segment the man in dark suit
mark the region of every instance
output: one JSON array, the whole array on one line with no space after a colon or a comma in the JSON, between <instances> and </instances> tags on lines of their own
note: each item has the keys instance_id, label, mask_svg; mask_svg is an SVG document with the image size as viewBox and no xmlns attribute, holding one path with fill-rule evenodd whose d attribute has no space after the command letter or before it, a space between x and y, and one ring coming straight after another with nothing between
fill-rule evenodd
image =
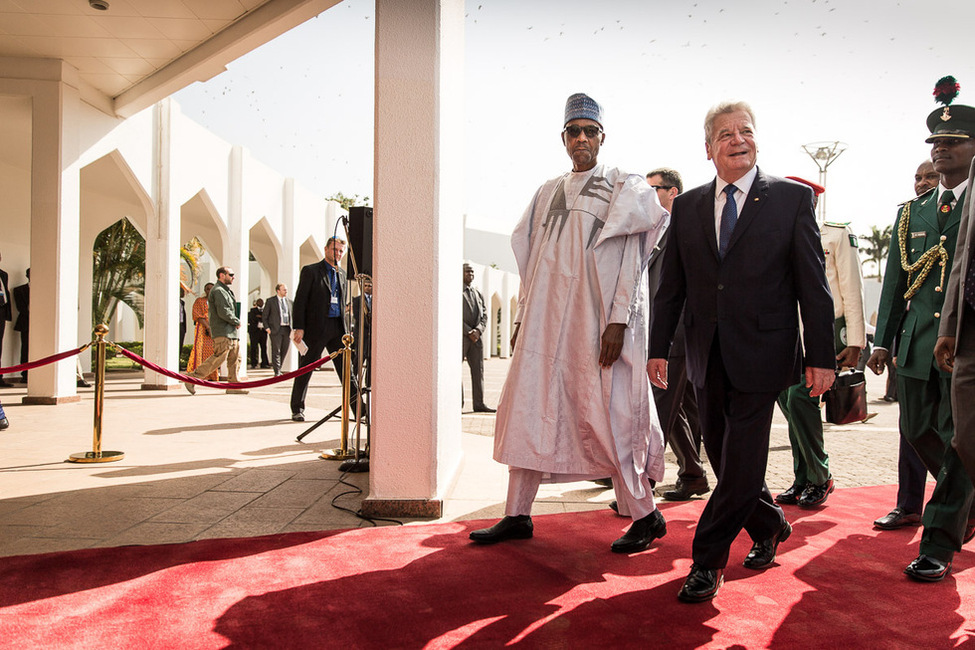
<instances>
[{"instance_id":1,"label":"man in dark suit","mask_svg":"<svg viewBox=\"0 0 975 650\"><path fill-rule=\"evenodd\" d=\"M271 363L275 377L280 375L283 362L287 356L289 349L294 309L291 299L287 298L287 288L285 284L281 283L276 285L275 294L266 301L263 308L263 323L270 342L271 352Z\"/></svg>"},{"instance_id":2,"label":"man in dark suit","mask_svg":"<svg viewBox=\"0 0 975 650\"><path fill-rule=\"evenodd\" d=\"M27 283L15 287L13 291L14 302L18 312L18 315L14 324L14 330L20 333L21 346L20 353L20 363L24 364L28 362L29 352L29 336L30 272L30 268L26 269ZM21 374L24 381L27 382L28 371L24 370Z\"/></svg>"},{"instance_id":3,"label":"man in dark suit","mask_svg":"<svg viewBox=\"0 0 975 650\"><path fill-rule=\"evenodd\" d=\"M463 280L464 284L463 299L463 358L467 360L470 367L472 384L472 400L474 412L494 413L495 409L488 407L483 400L483 389L484 385L483 370L483 344L482 339L487 323L487 312L483 296L472 284L474 277L474 270L470 265L465 263L463 267Z\"/></svg>"},{"instance_id":4,"label":"man in dark suit","mask_svg":"<svg viewBox=\"0 0 975 650\"><path fill-rule=\"evenodd\" d=\"M3 338L6 326L6 322L12 320L11 297L8 282L8 274L0 268L0 359L2 359ZM11 387L12 385L5 381L2 374L0 376L0 387ZM3 256L0 256L1 261ZM1 366L3 361L0 361Z\"/></svg>"},{"instance_id":5,"label":"man in dark suit","mask_svg":"<svg viewBox=\"0 0 975 650\"><path fill-rule=\"evenodd\" d=\"M365 376L364 387L371 387L371 337L372 305L372 280L367 276L363 279L361 287L362 291L360 295L356 296L352 299L351 310L355 340L354 348L356 352L357 358L361 358L365 367ZM362 330L360 334L359 324L360 312L362 317ZM354 373L358 372L357 368L353 368Z\"/></svg>"},{"instance_id":6,"label":"man in dark suit","mask_svg":"<svg viewBox=\"0 0 975 650\"><path fill-rule=\"evenodd\" d=\"M683 323L679 323L670 350L668 361L670 375L667 390L653 386L654 399L665 440L675 455L678 463L678 476L674 489L665 491L662 496L667 501L687 501L695 495L701 495L710 491L707 476L700 457L701 435L696 400L687 380L685 358ZM676 169L660 168L647 173L647 181L656 192L662 207L668 211L672 210L674 199L683 192L682 180ZM666 246L665 236L651 254L648 266L651 305L659 285L661 264Z\"/></svg>"},{"instance_id":7,"label":"man in dark suit","mask_svg":"<svg viewBox=\"0 0 975 650\"><path fill-rule=\"evenodd\" d=\"M263 316L264 300L260 298L256 298L254 305L248 312L248 336L250 344L248 361L251 368L258 368L258 358L260 358L260 368L271 368L267 352L267 333L263 324Z\"/></svg>"},{"instance_id":8,"label":"man in dark suit","mask_svg":"<svg viewBox=\"0 0 975 650\"><path fill-rule=\"evenodd\" d=\"M299 366L304 366L321 358L323 350L333 353L343 348L342 338L347 332L344 316L344 305L348 290L346 272L338 266L345 250L346 242L336 237L331 237L326 244L324 259L318 263L305 266L301 269L294 304L293 339L300 349L302 343L307 344L307 349L299 358ZM295 378L291 396L292 421L304 421L305 398L310 377L310 372ZM341 380L343 376L343 360L340 355L333 362ZM355 391L354 384L349 390Z\"/></svg>"},{"instance_id":9,"label":"man in dark suit","mask_svg":"<svg viewBox=\"0 0 975 650\"><path fill-rule=\"evenodd\" d=\"M660 283L654 302L648 375L659 388L667 388L667 355L682 312L684 316L687 373L698 398L703 439L717 482L698 523L693 545L693 566L678 595L682 601L701 602L712 599L721 585L732 542L743 528L755 542L743 565L754 570L772 566L779 543L787 539L792 529L765 484L771 421L777 394L798 381L803 365L812 396L823 394L834 379L833 312L810 187L765 174L758 167L753 113L746 103L725 103L710 109L705 121L706 150L718 173L715 180L675 198ZM804 355L799 338L800 307L804 332Z\"/></svg>"}]
</instances>

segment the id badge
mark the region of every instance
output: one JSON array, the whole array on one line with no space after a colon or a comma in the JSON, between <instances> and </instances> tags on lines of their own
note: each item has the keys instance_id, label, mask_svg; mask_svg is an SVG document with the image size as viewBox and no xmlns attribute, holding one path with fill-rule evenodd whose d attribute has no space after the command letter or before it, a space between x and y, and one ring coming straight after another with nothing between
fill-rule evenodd
<instances>
[{"instance_id":1,"label":"id badge","mask_svg":"<svg viewBox=\"0 0 975 650\"><path fill-rule=\"evenodd\" d=\"M338 305L339 302L338 297L337 295L332 295L331 298L331 304L336 305Z\"/></svg>"}]
</instances>

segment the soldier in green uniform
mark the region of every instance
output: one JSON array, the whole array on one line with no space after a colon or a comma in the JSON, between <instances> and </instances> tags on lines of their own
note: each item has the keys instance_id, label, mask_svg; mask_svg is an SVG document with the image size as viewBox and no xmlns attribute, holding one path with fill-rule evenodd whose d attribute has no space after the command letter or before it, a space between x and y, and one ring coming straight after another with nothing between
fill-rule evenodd
<instances>
[{"instance_id":1,"label":"soldier in green uniform","mask_svg":"<svg viewBox=\"0 0 975 650\"><path fill-rule=\"evenodd\" d=\"M945 107L933 111L926 121L931 134L925 141L932 145L932 161L941 178L939 186L903 205L896 218L882 291L875 339L877 347L866 365L880 375L896 335L897 339L896 359L901 434L908 440L937 481L934 493L924 509L922 521L924 527L919 556L903 570L909 577L922 581L939 581L949 573L953 556L968 538L973 486L950 442L954 432L950 400L950 375L938 368L934 354L948 274L951 268L967 186L967 173L975 152L975 109L967 106L947 106L958 90L953 78L940 79L938 89L950 82L955 92L940 95Z\"/></svg>"},{"instance_id":2,"label":"soldier in green uniform","mask_svg":"<svg viewBox=\"0 0 975 650\"><path fill-rule=\"evenodd\" d=\"M781 392L777 401L788 422L794 465L794 481L792 486L775 497L775 502L781 505L796 505L807 508L823 505L835 486L829 470L829 458L825 450L824 435L820 405L821 397L810 397L810 390L803 381ZM819 228L826 262L826 274L833 300L835 321L842 319L842 342L837 343L837 364L840 368L856 367L866 342L862 276L857 248L857 240L847 224L826 222ZM813 182L790 175L789 179L808 185L814 191L814 207L825 188Z\"/></svg>"}]
</instances>

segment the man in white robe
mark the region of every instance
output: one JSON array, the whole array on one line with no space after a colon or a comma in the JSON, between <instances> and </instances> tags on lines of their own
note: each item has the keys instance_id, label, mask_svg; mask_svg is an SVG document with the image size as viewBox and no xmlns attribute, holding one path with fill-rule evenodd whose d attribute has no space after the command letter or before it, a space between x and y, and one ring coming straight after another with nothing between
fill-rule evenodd
<instances>
[{"instance_id":1,"label":"man in white robe","mask_svg":"<svg viewBox=\"0 0 975 650\"><path fill-rule=\"evenodd\" d=\"M512 243L522 282L513 343L515 350L496 416L494 459L510 466L506 516L492 527L471 532L472 541L487 543L532 537L531 506L541 481L564 482L613 477L619 512L635 521L626 534L612 544L613 552L640 552L666 533L666 523L654 504L651 482L663 476L663 440L644 367L647 356L647 261L670 218L643 177L597 164L598 151L604 139L601 106L584 94L575 94L567 100L562 138L574 170L542 185L513 233Z\"/></svg>"}]
</instances>

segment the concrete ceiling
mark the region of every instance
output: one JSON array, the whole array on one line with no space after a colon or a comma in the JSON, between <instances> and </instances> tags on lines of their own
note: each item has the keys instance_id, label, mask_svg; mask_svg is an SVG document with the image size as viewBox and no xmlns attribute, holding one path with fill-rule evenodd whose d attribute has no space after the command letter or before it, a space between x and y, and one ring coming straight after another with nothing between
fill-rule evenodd
<instances>
[{"instance_id":1,"label":"concrete ceiling","mask_svg":"<svg viewBox=\"0 0 975 650\"><path fill-rule=\"evenodd\" d=\"M83 97L94 105L121 116L128 116L196 81L206 80L223 71L228 63L336 4L341 0L97 0L109 7L104 11L92 8L88 0L0 0L0 56L12 59L61 59L77 70Z\"/></svg>"}]
</instances>

